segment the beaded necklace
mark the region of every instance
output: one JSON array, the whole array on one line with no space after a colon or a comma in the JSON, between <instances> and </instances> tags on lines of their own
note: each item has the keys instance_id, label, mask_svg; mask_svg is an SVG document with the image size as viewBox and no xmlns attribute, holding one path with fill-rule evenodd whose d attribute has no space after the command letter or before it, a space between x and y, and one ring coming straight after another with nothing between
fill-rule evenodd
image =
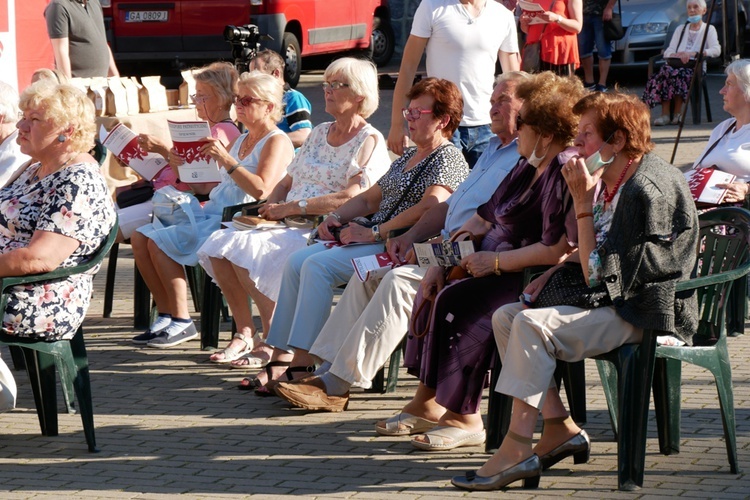
<instances>
[{"instance_id":1,"label":"beaded necklace","mask_svg":"<svg viewBox=\"0 0 750 500\"><path fill-rule=\"evenodd\" d=\"M633 164L633 160L631 157L622 171L611 193L608 191L606 185L603 191L604 195L604 199L605 203L609 204L613 199L618 191L623 181L625 175L629 168Z\"/></svg>"}]
</instances>

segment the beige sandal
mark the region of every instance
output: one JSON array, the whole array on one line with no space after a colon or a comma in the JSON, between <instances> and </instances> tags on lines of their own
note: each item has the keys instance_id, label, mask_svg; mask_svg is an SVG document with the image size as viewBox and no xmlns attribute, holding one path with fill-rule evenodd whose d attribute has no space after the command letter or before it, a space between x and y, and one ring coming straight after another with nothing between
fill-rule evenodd
<instances>
[{"instance_id":1,"label":"beige sandal","mask_svg":"<svg viewBox=\"0 0 750 500\"><path fill-rule=\"evenodd\" d=\"M383 426L376 424L375 429L380 435L391 436L396 436L418 434L423 433L435 427L438 423L419 417L415 416L405 412L402 412L382 422Z\"/></svg>"},{"instance_id":2,"label":"beige sandal","mask_svg":"<svg viewBox=\"0 0 750 500\"><path fill-rule=\"evenodd\" d=\"M209 359L211 362L219 364L226 364L239 359L249 354L255 345L252 338L250 339L245 335L239 332L234 334L233 339L238 339L244 342L245 344L244 348L238 348L229 346L221 350L216 351L212 353ZM224 356L219 359L215 358L215 356L222 354Z\"/></svg>"},{"instance_id":3,"label":"beige sandal","mask_svg":"<svg viewBox=\"0 0 750 500\"><path fill-rule=\"evenodd\" d=\"M436 451L449 450L461 447L478 446L484 444L486 437L486 433L484 429L478 432L472 432L457 427L447 426L440 426L432 429L418 436L414 436L411 440L411 444L416 448L427 451ZM420 441L416 439L420 436L427 437L426 441Z\"/></svg>"}]
</instances>

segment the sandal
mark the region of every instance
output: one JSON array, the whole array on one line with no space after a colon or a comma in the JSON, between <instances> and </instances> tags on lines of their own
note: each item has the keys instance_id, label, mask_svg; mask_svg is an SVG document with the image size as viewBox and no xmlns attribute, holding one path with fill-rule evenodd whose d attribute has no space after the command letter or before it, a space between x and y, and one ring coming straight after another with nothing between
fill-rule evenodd
<instances>
[{"instance_id":1,"label":"sandal","mask_svg":"<svg viewBox=\"0 0 750 500\"><path fill-rule=\"evenodd\" d=\"M251 352L248 352L237 359L231 362L229 366L233 369L246 370L262 368L268 364L270 356L263 352L267 357L262 357Z\"/></svg>"},{"instance_id":2,"label":"sandal","mask_svg":"<svg viewBox=\"0 0 750 500\"><path fill-rule=\"evenodd\" d=\"M239 359L250 353L254 346L253 338L249 339L243 334L238 332L233 335L233 338L239 339L245 343L245 347L240 349L235 347L228 346L221 350L216 351L208 358L211 362L219 364L227 364ZM220 354L224 356L220 359L213 357Z\"/></svg>"},{"instance_id":3,"label":"sandal","mask_svg":"<svg viewBox=\"0 0 750 500\"><path fill-rule=\"evenodd\" d=\"M484 429L478 432L473 432L450 426L440 426L430 430L411 439L411 444L416 448L427 451L433 451L450 450L461 447L478 446L484 444L486 437L486 433ZM424 441L417 440L418 436L423 436L427 439Z\"/></svg>"},{"instance_id":4,"label":"sandal","mask_svg":"<svg viewBox=\"0 0 750 500\"><path fill-rule=\"evenodd\" d=\"M376 424L375 429L380 435L391 436L400 436L416 434L421 434L435 427L437 422L428 420L423 418L412 415L406 412L402 412L383 421L383 426Z\"/></svg>"},{"instance_id":5,"label":"sandal","mask_svg":"<svg viewBox=\"0 0 750 500\"><path fill-rule=\"evenodd\" d=\"M243 379L237 387L241 390L253 390L264 386L259 380L257 374L256 376L248 377ZM289 367L291 363L287 361L270 361L264 368L268 381L272 380L272 368L277 367Z\"/></svg>"},{"instance_id":6,"label":"sandal","mask_svg":"<svg viewBox=\"0 0 750 500\"><path fill-rule=\"evenodd\" d=\"M279 382L290 382L304 379L314 375L315 368L314 364L309 366L301 366L289 367L285 372L286 380L277 379L268 381L265 386L259 387L254 391L257 396L264 397L269 397L276 396L275 388ZM306 374L296 380L293 374L303 372Z\"/></svg>"}]
</instances>

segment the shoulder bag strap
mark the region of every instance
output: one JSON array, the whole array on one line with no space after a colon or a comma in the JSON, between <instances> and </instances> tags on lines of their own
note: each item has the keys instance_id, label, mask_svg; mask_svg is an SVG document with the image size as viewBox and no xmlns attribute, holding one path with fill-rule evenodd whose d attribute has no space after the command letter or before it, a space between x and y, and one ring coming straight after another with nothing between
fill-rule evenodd
<instances>
[{"instance_id":1,"label":"shoulder bag strap","mask_svg":"<svg viewBox=\"0 0 750 500\"><path fill-rule=\"evenodd\" d=\"M712 151L716 148L718 144L724 137L730 133L730 131L735 127L736 123L736 119L713 144L709 147L696 165L696 167L700 167L702 162L708 155Z\"/></svg>"}]
</instances>

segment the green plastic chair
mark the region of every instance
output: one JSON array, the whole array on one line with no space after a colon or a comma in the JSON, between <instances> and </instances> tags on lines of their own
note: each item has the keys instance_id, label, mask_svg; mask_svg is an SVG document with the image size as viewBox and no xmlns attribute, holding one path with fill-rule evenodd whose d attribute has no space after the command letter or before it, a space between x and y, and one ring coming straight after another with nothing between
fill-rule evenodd
<instances>
[{"instance_id":1,"label":"green plastic chair","mask_svg":"<svg viewBox=\"0 0 750 500\"><path fill-rule=\"evenodd\" d=\"M604 357L617 363L617 369L599 359L597 363L612 422L618 441L618 467L620 474L620 489L632 489L642 486L644 473L649 387L653 385L657 424L661 453L668 454L679 452L681 360L711 369L717 383L730 467L733 473L739 472L737 461L733 397L730 362L726 342L727 307L733 283L750 272L748 257L748 238L750 234L750 212L742 208L730 207L709 211L700 216L701 233L700 248L696 268L697 277L677 284L676 292L697 291L699 303L700 321L694 340L700 345L690 347L656 346L656 331L645 331L642 345L626 345Z\"/></svg>"},{"instance_id":2,"label":"green plastic chair","mask_svg":"<svg viewBox=\"0 0 750 500\"><path fill-rule=\"evenodd\" d=\"M58 436L56 379L55 372L59 373L64 398L69 413L75 413L73 402L73 394L75 393L89 451L96 452L92 399L88 363L83 335L83 330L80 326L72 339L53 342L17 337L0 331L0 344L18 348L22 351L27 371L32 388L42 435L49 436ZM0 311L5 311L9 290L14 286L58 279L86 272L100 264L116 239L118 226L116 222L107 239L89 261L75 267L61 268L48 273L17 277L8 277L0 279Z\"/></svg>"}]
</instances>

